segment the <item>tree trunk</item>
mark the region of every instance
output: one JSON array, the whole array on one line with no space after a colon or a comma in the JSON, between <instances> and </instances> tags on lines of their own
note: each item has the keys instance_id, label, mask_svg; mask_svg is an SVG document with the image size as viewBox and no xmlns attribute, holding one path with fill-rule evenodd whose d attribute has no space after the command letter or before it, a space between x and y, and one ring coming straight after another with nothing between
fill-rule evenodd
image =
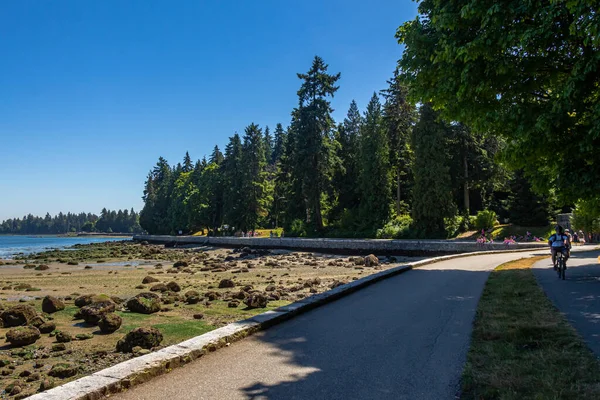
<instances>
[{"instance_id":1,"label":"tree trunk","mask_svg":"<svg viewBox=\"0 0 600 400\"><path fill-rule=\"evenodd\" d=\"M467 215L469 215L470 209L470 201L469 196L470 196L468 180L468 165L466 153L463 158L464 166L464 206L466 214Z\"/></svg>"}]
</instances>

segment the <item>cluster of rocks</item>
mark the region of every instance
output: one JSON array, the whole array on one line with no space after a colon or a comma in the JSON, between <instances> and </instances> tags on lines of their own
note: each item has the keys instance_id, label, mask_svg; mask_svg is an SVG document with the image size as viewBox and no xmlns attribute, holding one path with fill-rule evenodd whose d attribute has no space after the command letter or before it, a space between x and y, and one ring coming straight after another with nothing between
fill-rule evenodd
<instances>
[{"instance_id":1,"label":"cluster of rocks","mask_svg":"<svg viewBox=\"0 0 600 400\"><path fill-rule=\"evenodd\" d=\"M38 315L34 307L25 304L14 306L0 312L0 327L10 328L6 334L6 341L16 347L26 346L34 343L40 338L42 333L50 333L55 330L56 326L49 315L65 308L64 303L59 299L52 296L46 296L42 301L42 309L46 316Z\"/></svg>"}]
</instances>

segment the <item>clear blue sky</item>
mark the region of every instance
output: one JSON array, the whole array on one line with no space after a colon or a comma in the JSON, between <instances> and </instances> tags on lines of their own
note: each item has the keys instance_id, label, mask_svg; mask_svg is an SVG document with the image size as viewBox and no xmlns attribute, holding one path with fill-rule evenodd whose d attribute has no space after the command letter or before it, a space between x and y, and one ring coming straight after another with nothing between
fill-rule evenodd
<instances>
[{"instance_id":1,"label":"clear blue sky","mask_svg":"<svg viewBox=\"0 0 600 400\"><path fill-rule=\"evenodd\" d=\"M329 64L331 73L341 72L340 88L333 102L335 119L342 120L353 98L363 110L373 91L383 89L402 51L393 36L399 24L415 17L417 4L407 0L349 0L127 1L123 0L81 1L6 0L0 4L0 220L23 215L81 211L99 213L102 207L142 209L143 180L160 155L173 164L179 162L187 149L194 160L210 154L216 143L222 150L230 136L252 122L273 128L278 121L287 126L300 83L295 73L307 71L315 54L321 56Z\"/></svg>"}]
</instances>

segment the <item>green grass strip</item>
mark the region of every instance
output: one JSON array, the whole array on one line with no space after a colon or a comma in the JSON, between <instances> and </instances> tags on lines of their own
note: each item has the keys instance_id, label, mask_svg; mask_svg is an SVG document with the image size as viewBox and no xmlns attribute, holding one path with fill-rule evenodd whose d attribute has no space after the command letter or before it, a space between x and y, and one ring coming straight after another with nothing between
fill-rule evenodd
<instances>
[{"instance_id":1,"label":"green grass strip","mask_svg":"<svg viewBox=\"0 0 600 400\"><path fill-rule=\"evenodd\" d=\"M529 258L505 264L495 269L489 277L477 309L471 344L463 374L461 399L501 399L506 400L545 399L600 399L600 363L571 326L552 304L538 285L530 267L541 258Z\"/></svg>"}]
</instances>

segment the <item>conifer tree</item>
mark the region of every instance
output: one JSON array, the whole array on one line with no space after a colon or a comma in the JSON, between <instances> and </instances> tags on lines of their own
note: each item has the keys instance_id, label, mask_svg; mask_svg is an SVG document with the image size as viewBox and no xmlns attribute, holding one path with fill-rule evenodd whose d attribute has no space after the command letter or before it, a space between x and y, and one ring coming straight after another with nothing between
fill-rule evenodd
<instances>
[{"instance_id":1,"label":"conifer tree","mask_svg":"<svg viewBox=\"0 0 600 400\"><path fill-rule=\"evenodd\" d=\"M359 159L360 172L359 176L360 198L359 215L362 230L374 230L384 225L390 214L391 195L389 153L380 105L378 96L374 93L367 107L364 117L364 122L361 129Z\"/></svg>"},{"instance_id":2,"label":"conifer tree","mask_svg":"<svg viewBox=\"0 0 600 400\"><path fill-rule=\"evenodd\" d=\"M415 157L414 168L414 186L413 191L412 214L414 225L420 235L426 237L445 236L445 229L444 218L453 216L456 208L453 202L448 163L446 159L445 125L438 120L438 116L429 103L421 105L418 121L413 131L412 142Z\"/></svg>"},{"instance_id":3,"label":"conifer tree","mask_svg":"<svg viewBox=\"0 0 600 400\"><path fill-rule=\"evenodd\" d=\"M245 230L252 230L258 227L257 225L259 218L267 215L267 209L265 201L265 185L266 175L265 171L266 163L264 148L264 143L262 130L256 124L252 123L245 130L242 148L242 164L243 168L241 172L243 177L242 191L243 201L242 224L240 227Z\"/></svg>"},{"instance_id":4,"label":"conifer tree","mask_svg":"<svg viewBox=\"0 0 600 400\"><path fill-rule=\"evenodd\" d=\"M331 133L335 123L330 115L333 111L329 99L340 88L334 84L340 79L340 74L331 75L327 73L328 66L320 57L316 56L309 71L304 74L296 74L303 82L298 92L299 105L296 111L297 117L296 158L298 163L291 173L302 183L302 190L306 211L305 221L313 230L320 231L324 228L322 198L329 186L335 160L335 143Z\"/></svg>"},{"instance_id":5,"label":"conifer tree","mask_svg":"<svg viewBox=\"0 0 600 400\"><path fill-rule=\"evenodd\" d=\"M274 133L275 134L272 155L270 162L272 165L278 162L282 156L284 151L286 138L286 134L281 123L277 123Z\"/></svg>"}]
</instances>

